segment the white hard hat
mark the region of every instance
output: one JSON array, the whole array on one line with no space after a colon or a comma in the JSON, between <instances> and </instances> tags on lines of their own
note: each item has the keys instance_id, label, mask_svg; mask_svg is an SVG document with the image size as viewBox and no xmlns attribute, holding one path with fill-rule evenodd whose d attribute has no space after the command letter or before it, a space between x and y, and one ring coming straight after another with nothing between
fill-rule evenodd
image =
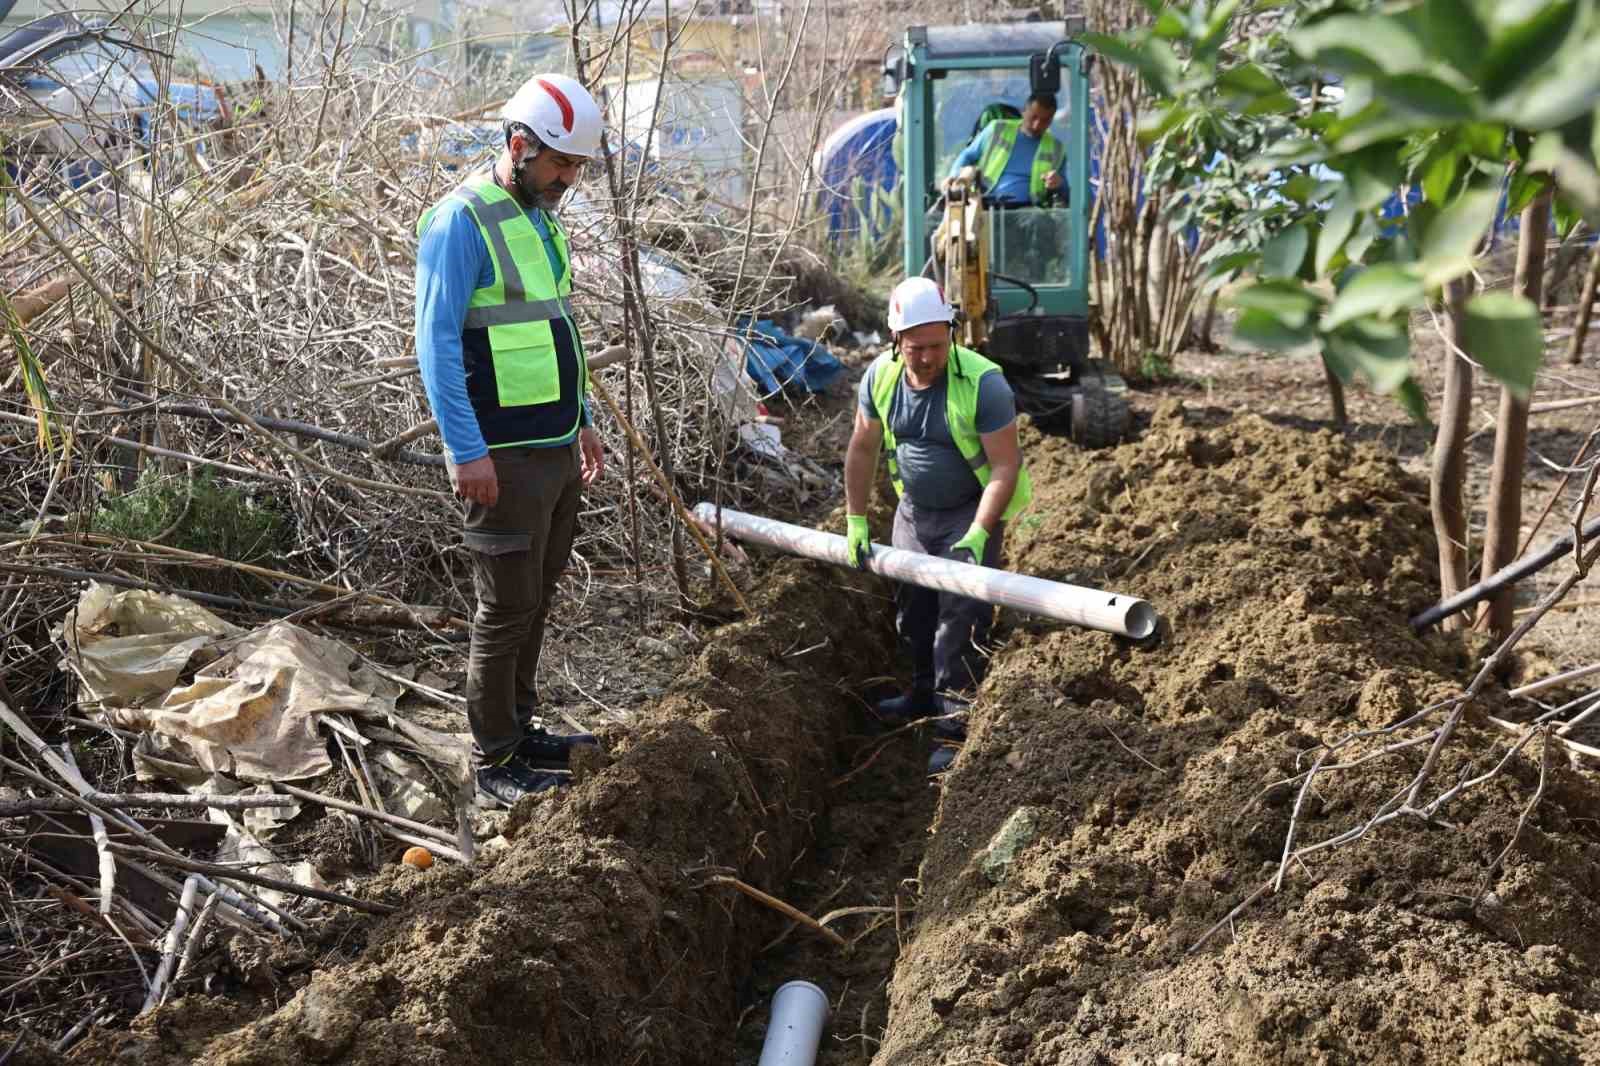
<instances>
[{"instance_id":1,"label":"white hard hat","mask_svg":"<svg viewBox=\"0 0 1600 1066\"><path fill-rule=\"evenodd\" d=\"M561 74L541 74L530 79L508 100L502 111L502 120L524 124L548 147L568 155L591 157L600 153L602 121L599 107L588 91L575 79Z\"/></svg>"},{"instance_id":2,"label":"white hard hat","mask_svg":"<svg viewBox=\"0 0 1600 1066\"><path fill-rule=\"evenodd\" d=\"M890 296L887 324L890 331L897 334L913 327L932 322L953 323L954 311L935 282L925 277L918 276L905 279L895 287Z\"/></svg>"}]
</instances>

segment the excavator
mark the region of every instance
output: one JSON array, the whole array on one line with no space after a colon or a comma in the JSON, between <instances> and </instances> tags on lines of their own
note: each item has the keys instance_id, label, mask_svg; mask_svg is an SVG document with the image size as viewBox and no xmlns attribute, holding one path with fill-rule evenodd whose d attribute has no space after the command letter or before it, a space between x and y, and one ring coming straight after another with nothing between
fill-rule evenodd
<instances>
[{"instance_id":1,"label":"excavator","mask_svg":"<svg viewBox=\"0 0 1600 1066\"><path fill-rule=\"evenodd\" d=\"M1131 424L1125 381L1090 353L1089 315L1089 53L1074 38L1084 30L1080 19L942 27L914 26L884 55L883 92L896 100L902 164L905 274L933 276L958 312L958 341L1000 363L1022 409L1043 432L1068 436L1082 447L1105 447L1121 440ZM968 168L951 183L943 180L954 159L994 114L1017 114L1033 92L1055 93L1059 102L1051 128L1067 153L1067 201L1003 208Z\"/></svg>"}]
</instances>

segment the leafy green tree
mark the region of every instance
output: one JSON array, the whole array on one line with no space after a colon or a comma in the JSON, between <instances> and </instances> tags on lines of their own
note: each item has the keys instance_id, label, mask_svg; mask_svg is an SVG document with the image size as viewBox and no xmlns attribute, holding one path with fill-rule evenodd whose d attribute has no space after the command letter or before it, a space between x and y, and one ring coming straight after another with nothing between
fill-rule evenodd
<instances>
[{"instance_id":1,"label":"leafy green tree","mask_svg":"<svg viewBox=\"0 0 1600 1066\"><path fill-rule=\"evenodd\" d=\"M1448 319L1445 396L1440 414L1432 491L1444 595L1460 590L1466 579L1466 523L1462 500L1467 410L1475 364L1524 400L1533 384L1544 346L1538 307L1524 295L1508 291L1474 292L1473 271L1504 191L1517 212L1551 189L1557 217L1600 223L1600 17L1594 0L1422 0L1378 5L1367 0L1304 0L1294 3L1194 0L1186 5L1147 0L1155 19L1147 29L1093 42L1106 57L1137 67L1158 99L1143 123L1153 138L1193 136L1192 129L1223 129L1218 113L1260 118L1249 130L1270 140L1244 167L1290 203L1270 224L1234 231L1235 247L1215 263L1218 270L1244 270L1253 280L1236 294L1238 337L1268 350L1315 348L1338 379L1364 378L1380 393L1393 393L1417 418L1425 417L1425 399L1412 374L1411 313L1442 302ZM1240 39L1231 32L1237 19L1270 11L1277 21L1270 31ZM1382 206L1403 185L1419 197L1401 220L1382 219ZM1334 85L1338 101L1319 107Z\"/></svg>"}]
</instances>

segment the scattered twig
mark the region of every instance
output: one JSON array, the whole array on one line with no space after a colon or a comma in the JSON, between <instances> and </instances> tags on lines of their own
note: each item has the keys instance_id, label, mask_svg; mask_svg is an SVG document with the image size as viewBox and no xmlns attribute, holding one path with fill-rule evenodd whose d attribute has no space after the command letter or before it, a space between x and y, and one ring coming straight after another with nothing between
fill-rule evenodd
<instances>
[{"instance_id":1,"label":"scattered twig","mask_svg":"<svg viewBox=\"0 0 1600 1066\"><path fill-rule=\"evenodd\" d=\"M846 942L843 937L829 929L813 918L789 904L738 879L727 875L713 875L706 883L731 886L747 896L784 915L794 921L816 932L840 947L846 947Z\"/></svg>"}]
</instances>

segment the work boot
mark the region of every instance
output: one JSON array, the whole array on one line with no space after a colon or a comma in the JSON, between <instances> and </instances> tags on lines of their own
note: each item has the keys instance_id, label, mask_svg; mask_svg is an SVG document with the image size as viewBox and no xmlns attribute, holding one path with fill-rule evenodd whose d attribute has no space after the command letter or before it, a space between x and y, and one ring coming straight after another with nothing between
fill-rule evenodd
<instances>
[{"instance_id":1,"label":"work boot","mask_svg":"<svg viewBox=\"0 0 1600 1066\"><path fill-rule=\"evenodd\" d=\"M498 761L486 763L477 770L476 779L479 805L490 806L501 805L509 807L527 796L559 786L569 778L529 766L512 751Z\"/></svg>"},{"instance_id":2,"label":"work boot","mask_svg":"<svg viewBox=\"0 0 1600 1066\"><path fill-rule=\"evenodd\" d=\"M542 727L532 727L527 730L515 749L518 757L533 766L563 768L570 764L570 757L574 748L581 745L598 746L598 738L592 734L584 733L565 735L552 734Z\"/></svg>"},{"instance_id":3,"label":"work boot","mask_svg":"<svg viewBox=\"0 0 1600 1066\"><path fill-rule=\"evenodd\" d=\"M939 775L945 773L953 763L960 749L958 745L943 743L936 744L927 764L927 772L929 776Z\"/></svg>"},{"instance_id":4,"label":"work boot","mask_svg":"<svg viewBox=\"0 0 1600 1066\"><path fill-rule=\"evenodd\" d=\"M877 716L890 721L907 722L937 714L935 694L930 690L914 689L903 694L878 701L874 709Z\"/></svg>"}]
</instances>

